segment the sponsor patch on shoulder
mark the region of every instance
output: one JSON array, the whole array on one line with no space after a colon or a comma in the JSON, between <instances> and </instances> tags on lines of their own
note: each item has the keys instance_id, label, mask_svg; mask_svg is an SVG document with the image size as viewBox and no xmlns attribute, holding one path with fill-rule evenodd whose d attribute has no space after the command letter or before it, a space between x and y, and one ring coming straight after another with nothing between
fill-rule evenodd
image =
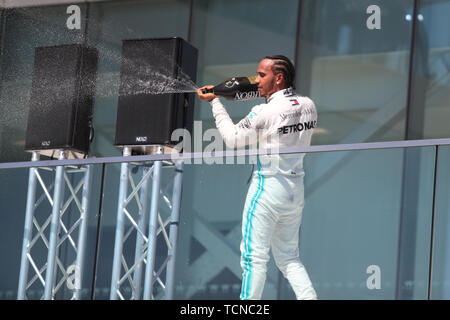
<instances>
[{"instance_id":1,"label":"sponsor patch on shoulder","mask_svg":"<svg viewBox=\"0 0 450 320\"><path fill-rule=\"evenodd\" d=\"M292 107L293 106L299 105L299 103L297 99L290 99Z\"/></svg>"}]
</instances>

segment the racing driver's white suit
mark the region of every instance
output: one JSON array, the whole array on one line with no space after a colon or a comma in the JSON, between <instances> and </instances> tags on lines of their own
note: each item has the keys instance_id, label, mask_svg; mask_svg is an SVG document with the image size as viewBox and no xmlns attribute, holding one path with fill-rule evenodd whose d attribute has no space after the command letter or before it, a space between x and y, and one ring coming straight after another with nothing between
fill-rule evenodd
<instances>
[{"instance_id":1,"label":"racing driver's white suit","mask_svg":"<svg viewBox=\"0 0 450 320\"><path fill-rule=\"evenodd\" d=\"M278 154L278 150L286 147L301 146L309 146L313 130L317 124L317 112L313 101L294 92L291 87L272 94L264 104L256 105L247 116L235 125L232 121L220 100L216 98L211 101L212 109L218 130L228 148L239 148L249 144L259 144L259 150L267 149L270 153L257 156L256 161L257 170L253 172L243 212L241 251L241 263L243 275L240 299L244 300L261 298L266 277L266 265L269 259L270 246L277 265L292 287L297 299L318 299L306 270L299 258L299 230L304 202L304 177L303 162L304 154Z\"/></svg>"}]
</instances>

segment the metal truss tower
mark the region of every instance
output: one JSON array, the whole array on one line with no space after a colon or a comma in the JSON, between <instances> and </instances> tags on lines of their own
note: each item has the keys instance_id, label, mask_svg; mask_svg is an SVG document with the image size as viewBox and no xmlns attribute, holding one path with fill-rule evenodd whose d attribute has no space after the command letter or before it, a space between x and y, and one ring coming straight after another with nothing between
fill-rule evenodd
<instances>
[{"instance_id":1,"label":"metal truss tower","mask_svg":"<svg viewBox=\"0 0 450 320\"><path fill-rule=\"evenodd\" d=\"M126 162L121 163L120 181L112 275L111 284L110 299L114 300L119 299L147 300L154 299L173 299L175 259L179 220L182 185L183 161L170 162L166 161L155 161L151 164L137 164L143 167L141 180L136 184L130 172L130 164ZM167 248L167 255L157 264L157 242L158 238L163 238ZM163 168L175 169L165 188L161 188ZM171 214L164 218L162 212L159 209L159 199L164 201ZM123 156L131 156L131 147L124 147ZM166 193L170 186L173 185L172 202ZM156 146L156 154L163 154L163 146ZM148 196L150 180L152 177L151 194L151 200ZM135 242L130 244L132 234L135 234ZM136 202L134 213L130 204ZM165 282L162 276L165 270ZM155 287L156 282L160 287ZM128 229L124 230L128 224Z\"/></svg>"},{"instance_id":2,"label":"metal truss tower","mask_svg":"<svg viewBox=\"0 0 450 320\"><path fill-rule=\"evenodd\" d=\"M27 292L33 288L40 288L40 290L33 289L33 292L43 292L41 299L52 300L64 284L70 282L73 286L68 286L73 292L71 299L81 299L81 287L86 246L87 221L93 169L91 164L83 166L56 166L56 168L48 167L33 167L29 169L29 176L23 240L18 291L18 300L28 299ZM65 256L75 257L71 263L67 263L67 259L60 259L58 252L62 245L68 243L67 247L73 249L72 253ZM68 209L73 202L79 213L77 220L73 221L73 217L66 218ZM54 175L54 182L48 185L43 180L43 171L49 171L50 175ZM51 210L43 215L37 207L43 206L45 199L49 202ZM67 158L67 151L58 150L58 159L63 160ZM43 192L36 202L36 194L38 181ZM38 161L40 156L38 152L33 152L31 161ZM73 181L80 176L78 183L73 187L70 177ZM64 195L66 186L69 191L66 199ZM75 283L66 280L74 280L70 278L75 278ZM81 202L78 196L81 190ZM53 188L53 196L50 194Z\"/></svg>"}]
</instances>

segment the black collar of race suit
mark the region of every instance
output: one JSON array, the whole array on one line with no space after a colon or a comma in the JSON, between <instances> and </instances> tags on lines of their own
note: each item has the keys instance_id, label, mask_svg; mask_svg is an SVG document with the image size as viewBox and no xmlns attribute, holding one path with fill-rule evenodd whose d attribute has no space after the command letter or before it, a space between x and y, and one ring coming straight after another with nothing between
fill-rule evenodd
<instances>
[{"instance_id":1,"label":"black collar of race suit","mask_svg":"<svg viewBox=\"0 0 450 320\"><path fill-rule=\"evenodd\" d=\"M295 93L292 87L290 87L278 91L274 93L268 98L267 103L271 102L274 99L278 97L286 97L293 96Z\"/></svg>"}]
</instances>

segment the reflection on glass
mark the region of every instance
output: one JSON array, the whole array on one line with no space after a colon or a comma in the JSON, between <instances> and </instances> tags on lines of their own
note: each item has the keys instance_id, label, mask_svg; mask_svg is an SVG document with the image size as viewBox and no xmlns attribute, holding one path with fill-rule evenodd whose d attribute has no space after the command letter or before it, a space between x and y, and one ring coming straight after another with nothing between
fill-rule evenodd
<instances>
[{"instance_id":1,"label":"reflection on glass","mask_svg":"<svg viewBox=\"0 0 450 320\"><path fill-rule=\"evenodd\" d=\"M435 152L433 147L407 149L377 150L310 154L305 159L305 204L300 241L300 257L310 274L311 279L320 299L395 299L402 290L410 290L412 299L422 299L427 297L432 214ZM240 265L241 216L248 185L249 168L245 165L230 165L222 164L206 164L186 165L183 176L184 186L177 257L175 299L238 299L242 272ZM271 258L263 297L265 299L295 299L286 281L280 277ZM399 252L405 232L401 216L405 207L401 204L415 192L420 196L405 208L415 212L415 230L406 230L410 238L411 251ZM414 190L404 184L403 173L405 164L411 169L415 164L417 175L412 178L421 181ZM111 242L104 236L107 228L102 226L103 257L112 255ZM106 274L104 286L108 286L111 260L103 260L102 275ZM108 169L109 184L117 184L119 167ZM104 205L115 209L117 192L112 192L110 200L104 199ZM408 260L412 264L404 270L397 269ZM114 225L114 214L109 214L112 229ZM405 278L405 272L412 272L412 278ZM218 184L217 175L223 175ZM110 240L114 236L110 229Z\"/></svg>"},{"instance_id":2,"label":"reflection on glass","mask_svg":"<svg viewBox=\"0 0 450 320\"><path fill-rule=\"evenodd\" d=\"M447 163L450 163L450 147L446 146L440 146L438 152L436 179L436 187L434 231L433 254L432 261L430 299L450 299L450 168Z\"/></svg>"},{"instance_id":3,"label":"reflection on glass","mask_svg":"<svg viewBox=\"0 0 450 320\"><path fill-rule=\"evenodd\" d=\"M310 273L320 299L396 299L397 287L412 287L412 298L424 299L427 295L427 287L431 218L433 198L434 148L414 148L407 154L401 149L374 150L309 154L305 158L305 206L300 239L300 255ZM417 186L418 199L407 214L412 215L416 209L416 229L408 230L410 251L400 252L404 224L401 220L402 212L402 199L412 191L403 183L403 169L405 158L420 159L415 168L420 182ZM398 283L405 270L398 270L398 265L406 260L413 264L404 268L412 271L412 277L405 283ZM289 290L285 290L283 297L290 298Z\"/></svg>"},{"instance_id":4,"label":"reflection on glass","mask_svg":"<svg viewBox=\"0 0 450 320\"><path fill-rule=\"evenodd\" d=\"M313 140L313 144L351 143L369 141L402 140L404 136L408 75L409 49L411 37L411 24L403 18L412 11L413 0L389 1L377 1L381 16L380 29L371 29L366 26L371 14L366 13L367 8L374 3L367 1L345 1L308 0L303 2L301 18L299 46L297 61L297 86L301 93L311 97L316 103L319 114L319 127Z\"/></svg>"},{"instance_id":5,"label":"reflection on glass","mask_svg":"<svg viewBox=\"0 0 450 320\"><path fill-rule=\"evenodd\" d=\"M450 14L450 1L426 0L421 0L417 24L415 54L413 74L412 106L415 111L417 119L413 119L412 138L446 138L450 137L450 131L447 120L450 116L450 38L448 34L450 27L450 23L448 18Z\"/></svg>"}]
</instances>

